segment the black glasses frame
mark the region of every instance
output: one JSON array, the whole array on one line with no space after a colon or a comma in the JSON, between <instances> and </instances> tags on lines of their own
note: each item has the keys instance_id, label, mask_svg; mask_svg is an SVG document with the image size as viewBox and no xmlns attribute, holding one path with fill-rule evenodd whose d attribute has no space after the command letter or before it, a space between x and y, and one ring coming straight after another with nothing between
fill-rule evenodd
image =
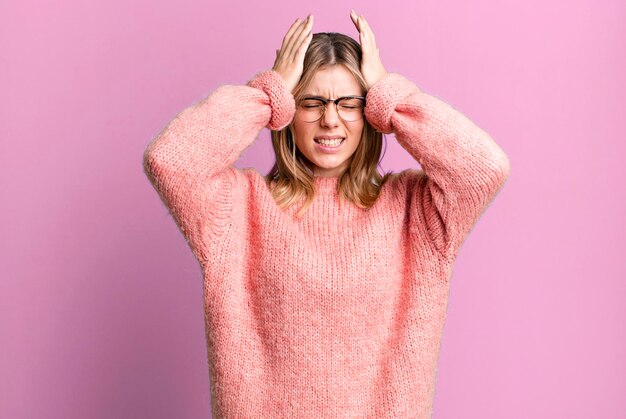
<instances>
[{"instance_id":1,"label":"black glasses frame","mask_svg":"<svg viewBox=\"0 0 626 419\"><path fill-rule=\"evenodd\" d=\"M335 105L335 109L339 115L338 109L338 105L341 100L346 99L359 99L363 101L363 108L365 108L366 102L366 97L362 96L344 96L336 99L328 99L320 97L306 97L302 98L299 102L299 107L304 100L318 100L322 102L324 106L323 110L320 116L317 120L313 121L304 121L307 122L316 122L320 120L324 115L326 111L329 102L333 102ZM353 121L346 121L349 122L355 122ZM343 120L343 118L339 117Z\"/></svg>"}]
</instances>

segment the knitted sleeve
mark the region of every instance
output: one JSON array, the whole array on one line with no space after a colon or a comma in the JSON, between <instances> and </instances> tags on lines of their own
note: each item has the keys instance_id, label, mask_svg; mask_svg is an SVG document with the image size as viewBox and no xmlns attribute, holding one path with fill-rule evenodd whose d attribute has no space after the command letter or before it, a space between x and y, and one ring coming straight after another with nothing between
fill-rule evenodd
<instances>
[{"instance_id":1,"label":"knitted sleeve","mask_svg":"<svg viewBox=\"0 0 626 419\"><path fill-rule=\"evenodd\" d=\"M414 83L397 73L390 73L368 90L365 114L369 123L382 133L394 133L398 141L422 166L424 172L418 172L411 191L413 203L412 210L420 213L411 215L425 227L412 226L412 228L425 228L435 248L448 260L453 259L472 228L508 178L510 170L508 157L489 135L453 107L439 99L421 91Z\"/></svg>"},{"instance_id":2,"label":"knitted sleeve","mask_svg":"<svg viewBox=\"0 0 626 419\"><path fill-rule=\"evenodd\" d=\"M233 188L240 187L236 183L233 164L254 141L263 127L278 130L289 124L295 112L295 101L279 74L271 69L257 74L245 85L225 85L218 88L207 97L181 111L148 145L143 156L144 171L177 224L198 260L207 261L210 246L219 238L231 221Z\"/></svg>"}]
</instances>

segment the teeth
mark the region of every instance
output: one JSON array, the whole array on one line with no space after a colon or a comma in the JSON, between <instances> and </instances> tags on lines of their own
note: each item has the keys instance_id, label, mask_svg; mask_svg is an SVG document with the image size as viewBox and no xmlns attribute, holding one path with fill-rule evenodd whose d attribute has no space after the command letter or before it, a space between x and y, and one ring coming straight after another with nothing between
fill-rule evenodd
<instances>
[{"instance_id":1,"label":"teeth","mask_svg":"<svg viewBox=\"0 0 626 419\"><path fill-rule=\"evenodd\" d=\"M315 140L319 143L323 145L330 146L337 146L345 139L341 138L339 139L331 140L321 139Z\"/></svg>"}]
</instances>

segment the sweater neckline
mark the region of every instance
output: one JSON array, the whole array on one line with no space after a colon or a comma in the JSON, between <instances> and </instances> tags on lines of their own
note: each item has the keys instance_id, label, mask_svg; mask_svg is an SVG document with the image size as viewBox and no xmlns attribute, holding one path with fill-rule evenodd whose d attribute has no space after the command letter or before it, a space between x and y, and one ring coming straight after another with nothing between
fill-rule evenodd
<instances>
[{"instance_id":1,"label":"sweater neckline","mask_svg":"<svg viewBox=\"0 0 626 419\"><path fill-rule=\"evenodd\" d=\"M319 176L314 176L313 181L316 187L320 191L332 191L336 189L340 176L333 176L329 177Z\"/></svg>"}]
</instances>

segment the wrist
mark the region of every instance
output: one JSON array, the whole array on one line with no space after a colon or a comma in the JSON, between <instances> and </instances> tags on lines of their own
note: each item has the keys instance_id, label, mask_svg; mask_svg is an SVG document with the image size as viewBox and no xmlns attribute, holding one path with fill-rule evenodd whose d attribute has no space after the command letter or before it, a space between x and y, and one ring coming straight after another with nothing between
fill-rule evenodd
<instances>
[{"instance_id":1,"label":"wrist","mask_svg":"<svg viewBox=\"0 0 626 419\"><path fill-rule=\"evenodd\" d=\"M290 123L295 113L295 99L288 89L284 80L280 74L273 69L269 69L256 74L246 85L256 88L262 91L267 95L269 104L271 108L271 116L267 126L270 130L280 130Z\"/></svg>"},{"instance_id":2,"label":"wrist","mask_svg":"<svg viewBox=\"0 0 626 419\"><path fill-rule=\"evenodd\" d=\"M386 76L376 82L368 91L366 98L365 117L376 130L385 133L392 133L391 117L398 104L409 95L421 91L414 83L398 73L387 73Z\"/></svg>"}]
</instances>

